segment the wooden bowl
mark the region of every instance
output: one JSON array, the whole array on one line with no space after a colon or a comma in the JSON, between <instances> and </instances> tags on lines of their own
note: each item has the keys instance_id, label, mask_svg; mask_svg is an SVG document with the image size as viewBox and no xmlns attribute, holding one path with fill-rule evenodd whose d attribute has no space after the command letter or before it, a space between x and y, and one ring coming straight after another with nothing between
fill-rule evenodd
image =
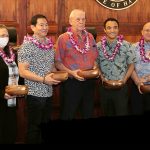
<instances>
[{"instance_id":1,"label":"wooden bowl","mask_svg":"<svg viewBox=\"0 0 150 150\"><path fill-rule=\"evenodd\" d=\"M146 85L141 85L140 88L141 92L144 93L150 93L150 85L148 85L144 84Z\"/></svg>"},{"instance_id":2,"label":"wooden bowl","mask_svg":"<svg viewBox=\"0 0 150 150\"><path fill-rule=\"evenodd\" d=\"M86 79L90 79L95 78L99 76L99 70L97 69L93 69L89 70L82 70L78 72L78 74L81 78L82 77Z\"/></svg>"},{"instance_id":3,"label":"wooden bowl","mask_svg":"<svg viewBox=\"0 0 150 150\"><path fill-rule=\"evenodd\" d=\"M24 85L9 85L5 87L5 91L8 95L15 96L27 95L28 93L28 86Z\"/></svg>"},{"instance_id":4,"label":"wooden bowl","mask_svg":"<svg viewBox=\"0 0 150 150\"><path fill-rule=\"evenodd\" d=\"M68 73L64 71L57 71L55 72L51 72L53 73L52 78L59 81L64 81L68 79Z\"/></svg>"},{"instance_id":5,"label":"wooden bowl","mask_svg":"<svg viewBox=\"0 0 150 150\"><path fill-rule=\"evenodd\" d=\"M107 89L119 89L123 86L123 82L118 80L106 80L103 82L103 86Z\"/></svg>"}]
</instances>

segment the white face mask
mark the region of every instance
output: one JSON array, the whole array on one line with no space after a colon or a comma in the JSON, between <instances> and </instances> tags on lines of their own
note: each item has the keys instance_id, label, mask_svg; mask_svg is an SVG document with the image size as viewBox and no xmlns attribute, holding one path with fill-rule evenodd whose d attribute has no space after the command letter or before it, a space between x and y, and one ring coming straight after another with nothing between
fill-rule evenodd
<instances>
[{"instance_id":1,"label":"white face mask","mask_svg":"<svg viewBox=\"0 0 150 150\"><path fill-rule=\"evenodd\" d=\"M7 37L0 37L0 47L3 48L6 46L9 40L9 38Z\"/></svg>"}]
</instances>

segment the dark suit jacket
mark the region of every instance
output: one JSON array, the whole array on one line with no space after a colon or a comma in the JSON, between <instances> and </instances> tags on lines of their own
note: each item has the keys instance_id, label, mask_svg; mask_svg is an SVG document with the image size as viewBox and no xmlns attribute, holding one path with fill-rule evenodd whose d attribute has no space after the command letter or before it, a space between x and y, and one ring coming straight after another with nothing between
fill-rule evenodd
<instances>
[{"instance_id":1,"label":"dark suit jacket","mask_svg":"<svg viewBox=\"0 0 150 150\"><path fill-rule=\"evenodd\" d=\"M9 85L8 84L8 67L5 63L1 57L0 58L0 143L7 143L7 144L11 143L11 144L15 143L17 130L17 120L16 111L16 107L7 107L7 100L4 99L5 90L5 86ZM10 126L11 124L11 128Z\"/></svg>"},{"instance_id":2,"label":"dark suit jacket","mask_svg":"<svg viewBox=\"0 0 150 150\"><path fill-rule=\"evenodd\" d=\"M0 58L0 101L4 99L5 90L5 86L9 85L8 84L8 75L9 77L8 67L5 63L1 57ZM23 78L19 78L19 83L17 84L24 84L24 79ZM17 61L17 56L16 59Z\"/></svg>"},{"instance_id":3,"label":"dark suit jacket","mask_svg":"<svg viewBox=\"0 0 150 150\"><path fill-rule=\"evenodd\" d=\"M8 67L5 63L1 57L0 58L0 101L4 99L5 90L5 86L9 85L8 84Z\"/></svg>"}]
</instances>

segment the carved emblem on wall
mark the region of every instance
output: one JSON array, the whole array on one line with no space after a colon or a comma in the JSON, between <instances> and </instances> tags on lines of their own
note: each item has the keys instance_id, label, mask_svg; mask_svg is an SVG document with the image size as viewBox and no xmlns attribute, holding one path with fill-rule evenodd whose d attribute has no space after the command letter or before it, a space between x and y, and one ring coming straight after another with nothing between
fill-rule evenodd
<instances>
[{"instance_id":1,"label":"carved emblem on wall","mask_svg":"<svg viewBox=\"0 0 150 150\"><path fill-rule=\"evenodd\" d=\"M137 2L139 0L96 0L98 3L109 9L119 10L128 8Z\"/></svg>"}]
</instances>

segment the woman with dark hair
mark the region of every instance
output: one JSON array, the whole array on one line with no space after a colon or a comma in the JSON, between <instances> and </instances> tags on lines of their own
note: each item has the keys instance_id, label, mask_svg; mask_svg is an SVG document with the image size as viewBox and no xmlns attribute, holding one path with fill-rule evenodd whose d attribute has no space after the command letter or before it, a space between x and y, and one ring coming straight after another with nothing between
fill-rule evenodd
<instances>
[{"instance_id":1,"label":"woman with dark hair","mask_svg":"<svg viewBox=\"0 0 150 150\"><path fill-rule=\"evenodd\" d=\"M5 87L8 85L11 85L18 84L19 75L18 72L18 68L15 62L15 55L9 45L9 35L7 27L4 25L0 25L0 144L14 144L16 139L16 98L17 97L8 95L5 91Z\"/></svg>"}]
</instances>

